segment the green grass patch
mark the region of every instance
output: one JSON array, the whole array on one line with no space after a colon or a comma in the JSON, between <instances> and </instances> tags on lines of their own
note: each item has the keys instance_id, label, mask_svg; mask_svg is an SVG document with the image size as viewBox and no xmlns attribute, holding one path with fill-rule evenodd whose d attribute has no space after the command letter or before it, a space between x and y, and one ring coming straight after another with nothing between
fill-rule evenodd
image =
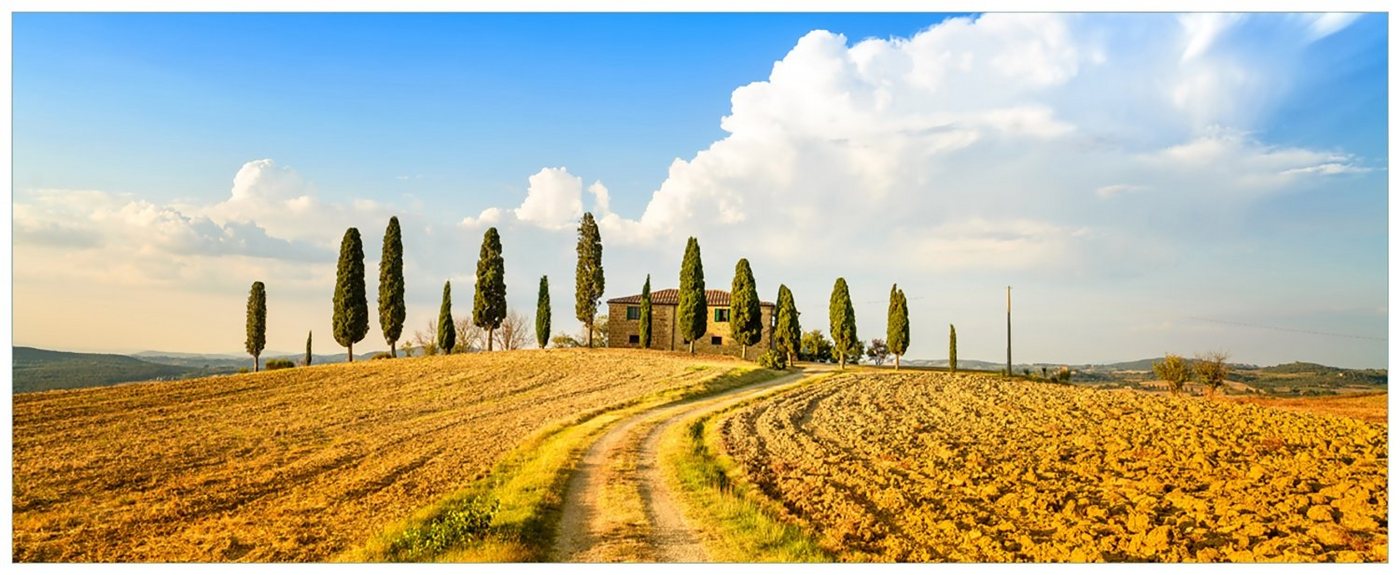
<instances>
[{"instance_id":1,"label":"green grass patch","mask_svg":"<svg viewBox=\"0 0 1400 575\"><path fill-rule=\"evenodd\" d=\"M720 545L718 549L711 549L716 561L737 562L833 562L835 557L818 544L819 537L809 529L786 519L779 505L761 493L746 479L733 461L721 450L716 426L711 425L719 415L712 415L669 429L660 444L660 463L679 487L678 493L694 518L699 521L701 529L713 535Z\"/></svg>"},{"instance_id":2,"label":"green grass patch","mask_svg":"<svg viewBox=\"0 0 1400 575\"><path fill-rule=\"evenodd\" d=\"M486 477L391 526L360 547L336 556L337 561L361 562L428 561L451 562L531 562L548 560L562 508L563 496L571 472L590 444L614 423L626 417L657 406L703 397L777 377L783 372L751 368L735 368L689 386L651 394L618 406L588 412L540 431L505 456ZM478 519L488 517L484 527Z\"/></svg>"}]
</instances>

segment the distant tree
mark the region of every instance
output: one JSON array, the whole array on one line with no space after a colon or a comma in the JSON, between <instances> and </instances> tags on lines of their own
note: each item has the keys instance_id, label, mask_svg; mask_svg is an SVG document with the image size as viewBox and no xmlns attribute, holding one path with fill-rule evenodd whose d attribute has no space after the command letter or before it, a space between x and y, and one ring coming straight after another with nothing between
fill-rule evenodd
<instances>
[{"instance_id":1,"label":"distant tree","mask_svg":"<svg viewBox=\"0 0 1400 575\"><path fill-rule=\"evenodd\" d=\"M436 355L438 351L437 342L438 324L436 320L430 320L427 324L426 331L415 331L414 340L424 356L429 356Z\"/></svg>"},{"instance_id":2,"label":"distant tree","mask_svg":"<svg viewBox=\"0 0 1400 575\"><path fill-rule=\"evenodd\" d=\"M404 357L409 358L414 357L413 352L413 348L410 342L406 340L400 342L400 348L399 353Z\"/></svg>"},{"instance_id":3,"label":"distant tree","mask_svg":"<svg viewBox=\"0 0 1400 575\"><path fill-rule=\"evenodd\" d=\"M494 332L505 318L507 312L506 301L506 287L504 275L504 262L499 235L495 227L491 227L485 233L479 256L477 267L475 296L473 310L473 324L487 330L487 350L491 351Z\"/></svg>"},{"instance_id":4,"label":"distant tree","mask_svg":"<svg viewBox=\"0 0 1400 575\"><path fill-rule=\"evenodd\" d=\"M878 339L872 339L870 344L866 349L866 355L875 366L882 366L890 354L890 350L884 340Z\"/></svg>"},{"instance_id":5,"label":"distant tree","mask_svg":"<svg viewBox=\"0 0 1400 575\"><path fill-rule=\"evenodd\" d=\"M773 340L776 348L785 354L788 365L795 362L802 339L799 316L792 293L787 286L780 284L776 305L776 326L773 336Z\"/></svg>"},{"instance_id":6,"label":"distant tree","mask_svg":"<svg viewBox=\"0 0 1400 575\"><path fill-rule=\"evenodd\" d=\"M650 278L648 273L645 279L640 298L639 325L639 339L640 347L644 349L649 349L652 341L652 305L650 287Z\"/></svg>"},{"instance_id":7,"label":"distant tree","mask_svg":"<svg viewBox=\"0 0 1400 575\"><path fill-rule=\"evenodd\" d=\"M1153 363L1153 370L1158 378L1167 382L1171 391L1176 394L1181 391L1185 382L1191 378L1191 367L1185 359L1173 354L1166 354L1163 361Z\"/></svg>"},{"instance_id":8,"label":"distant tree","mask_svg":"<svg viewBox=\"0 0 1400 575\"><path fill-rule=\"evenodd\" d=\"M549 342L549 335L551 331L551 316L549 288L547 276L542 276L540 280L535 327L537 343L540 349L545 349Z\"/></svg>"},{"instance_id":9,"label":"distant tree","mask_svg":"<svg viewBox=\"0 0 1400 575\"><path fill-rule=\"evenodd\" d=\"M854 351L859 345L859 340L856 329L855 316L846 281L842 278L838 278L835 283L829 305L829 315L833 346L833 353L843 370Z\"/></svg>"},{"instance_id":10,"label":"distant tree","mask_svg":"<svg viewBox=\"0 0 1400 575\"><path fill-rule=\"evenodd\" d=\"M1194 364L1194 371L1206 387L1210 390L1211 394L1216 394L1228 376L1229 368L1227 364L1228 354L1217 351L1213 351L1197 355Z\"/></svg>"},{"instance_id":11,"label":"distant tree","mask_svg":"<svg viewBox=\"0 0 1400 575\"><path fill-rule=\"evenodd\" d=\"M608 347L609 343L608 327L609 317L606 313L596 317L594 323L592 337L601 347Z\"/></svg>"},{"instance_id":12,"label":"distant tree","mask_svg":"<svg viewBox=\"0 0 1400 575\"><path fill-rule=\"evenodd\" d=\"M895 356L895 370L899 369L901 356L906 352L909 344L909 327L907 301L903 292L895 284L891 290L887 323L887 343L889 352Z\"/></svg>"},{"instance_id":13,"label":"distant tree","mask_svg":"<svg viewBox=\"0 0 1400 575\"><path fill-rule=\"evenodd\" d=\"M556 348L570 348L583 347L585 344L574 337L567 334L561 334L553 337L551 341Z\"/></svg>"},{"instance_id":14,"label":"distant tree","mask_svg":"<svg viewBox=\"0 0 1400 575\"><path fill-rule=\"evenodd\" d=\"M760 304L752 271L748 259L741 259L736 263L735 273L731 286L730 306L730 325L731 335L741 346L741 359L747 360L746 353L747 347L760 341L763 327Z\"/></svg>"},{"instance_id":15,"label":"distant tree","mask_svg":"<svg viewBox=\"0 0 1400 575\"><path fill-rule=\"evenodd\" d=\"M507 314L494 334L499 348L503 350L516 350L524 348L531 337L528 317L513 311Z\"/></svg>"},{"instance_id":16,"label":"distant tree","mask_svg":"<svg viewBox=\"0 0 1400 575\"><path fill-rule=\"evenodd\" d=\"M598 304L604 292L605 282L602 260L603 248L598 228L591 213L585 211L578 230L576 277L576 318L584 323L588 336L587 347L594 347L591 335L594 331L595 318Z\"/></svg>"},{"instance_id":17,"label":"distant tree","mask_svg":"<svg viewBox=\"0 0 1400 575\"><path fill-rule=\"evenodd\" d=\"M392 357L396 357L396 343L401 335L406 312L404 296L405 287L403 276L403 252L399 222L396 217L391 217L384 237L379 272L379 294L378 309L381 328Z\"/></svg>"},{"instance_id":18,"label":"distant tree","mask_svg":"<svg viewBox=\"0 0 1400 575\"><path fill-rule=\"evenodd\" d=\"M445 354L451 354L456 344L456 332L453 328L454 324L451 312L452 302L450 280L444 284L439 316L437 324L436 348L440 350Z\"/></svg>"},{"instance_id":19,"label":"distant tree","mask_svg":"<svg viewBox=\"0 0 1400 575\"><path fill-rule=\"evenodd\" d=\"M951 372L956 373L957 369L957 336L955 328L953 324L950 324L949 339L949 366Z\"/></svg>"},{"instance_id":20,"label":"distant tree","mask_svg":"<svg viewBox=\"0 0 1400 575\"><path fill-rule=\"evenodd\" d=\"M308 336L306 344L304 363L305 366L311 366L313 358L312 355L312 332L308 330Z\"/></svg>"},{"instance_id":21,"label":"distant tree","mask_svg":"<svg viewBox=\"0 0 1400 575\"><path fill-rule=\"evenodd\" d=\"M833 356L833 347L831 342L827 340L822 332L814 329L803 334L800 341L799 356L802 360L824 362L832 360Z\"/></svg>"},{"instance_id":22,"label":"distant tree","mask_svg":"<svg viewBox=\"0 0 1400 575\"><path fill-rule=\"evenodd\" d=\"M259 357L265 346L266 340L266 298L264 284L260 281L254 281L251 286L246 308L246 330L245 349L253 358L253 371L257 372L259 368Z\"/></svg>"},{"instance_id":23,"label":"distant tree","mask_svg":"<svg viewBox=\"0 0 1400 575\"><path fill-rule=\"evenodd\" d=\"M337 269L337 279L333 302L333 336L340 345L347 347L347 357L349 362L354 362L353 344L362 340L368 332L368 313L365 289L364 266L364 257L360 234L356 228L352 227L346 231L342 241Z\"/></svg>"},{"instance_id":24,"label":"distant tree","mask_svg":"<svg viewBox=\"0 0 1400 575\"><path fill-rule=\"evenodd\" d=\"M452 349L453 353L481 352L486 348L487 331L475 325L471 318L462 318L454 320L455 336L455 345Z\"/></svg>"},{"instance_id":25,"label":"distant tree","mask_svg":"<svg viewBox=\"0 0 1400 575\"><path fill-rule=\"evenodd\" d=\"M694 355L694 342L706 333L708 308L706 298L703 268L698 241L693 237L689 237L686 247L681 268L678 301L678 332L689 347L689 352Z\"/></svg>"},{"instance_id":26,"label":"distant tree","mask_svg":"<svg viewBox=\"0 0 1400 575\"><path fill-rule=\"evenodd\" d=\"M1065 383L1070 383L1072 376L1072 369L1067 366L1061 366L1055 374L1054 379L1056 382Z\"/></svg>"}]
</instances>

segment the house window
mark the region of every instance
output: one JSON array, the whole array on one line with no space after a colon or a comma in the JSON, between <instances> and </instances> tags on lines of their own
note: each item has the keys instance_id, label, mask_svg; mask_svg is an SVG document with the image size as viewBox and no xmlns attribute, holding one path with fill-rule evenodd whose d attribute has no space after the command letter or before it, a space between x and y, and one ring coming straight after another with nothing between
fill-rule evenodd
<instances>
[{"instance_id":1,"label":"house window","mask_svg":"<svg viewBox=\"0 0 1400 575\"><path fill-rule=\"evenodd\" d=\"M716 308L714 311L714 321L717 323L723 323L729 321L729 314L730 310L727 308Z\"/></svg>"},{"instance_id":2,"label":"house window","mask_svg":"<svg viewBox=\"0 0 1400 575\"><path fill-rule=\"evenodd\" d=\"M718 346L722 345L722 341L723 341L721 336L711 336L710 341L711 345Z\"/></svg>"},{"instance_id":3,"label":"house window","mask_svg":"<svg viewBox=\"0 0 1400 575\"><path fill-rule=\"evenodd\" d=\"M626 320L639 320L640 316L640 306L628 306L626 309Z\"/></svg>"},{"instance_id":4,"label":"house window","mask_svg":"<svg viewBox=\"0 0 1400 575\"><path fill-rule=\"evenodd\" d=\"M629 344L639 344L639 335L633 334L634 335L629 335L629 339L628 340Z\"/></svg>"}]
</instances>

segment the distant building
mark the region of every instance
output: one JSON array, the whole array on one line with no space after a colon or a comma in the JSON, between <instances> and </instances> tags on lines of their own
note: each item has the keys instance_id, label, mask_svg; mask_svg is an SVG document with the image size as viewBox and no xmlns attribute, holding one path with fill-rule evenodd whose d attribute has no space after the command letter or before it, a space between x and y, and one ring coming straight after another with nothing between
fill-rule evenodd
<instances>
[{"instance_id":1,"label":"distant building","mask_svg":"<svg viewBox=\"0 0 1400 575\"><path fill-rule=\"evenodd\" d=\"M707 319L706 334L695 341L696 352L739 355L740 347L731 336L729 317L730 292L721 290L706 290ZM651 349L666 350L685 350L688 346L678 332L676 319L679 289L665 289L651 293L652 311L652 334ZM609 317L608 322L609 347L640 348L639 326L641 295L637 294L608 300ZM761 301L760 306L762 326L760 340L751 347L750 358L756 357L755 351L770 348L774 322L774 303Z\"/></svg>"}]
</instances>

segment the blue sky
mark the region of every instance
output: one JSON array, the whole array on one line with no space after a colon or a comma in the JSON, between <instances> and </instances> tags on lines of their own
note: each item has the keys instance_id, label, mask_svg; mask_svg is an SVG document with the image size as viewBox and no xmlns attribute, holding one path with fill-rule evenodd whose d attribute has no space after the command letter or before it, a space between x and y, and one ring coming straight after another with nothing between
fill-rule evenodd
<instances>
[{"instance_id":1,"label":"blue sky","mask_svg":"<svg viewBox=\"0 0 1400 575\"><path fill-rule=\"evenodd\" d=\"M241 310L248 283L258 278L270 285L270 349L298 349L306 328L322 332L318 351L330 352L328 296L340 231L353 224L365 235L372 268L386 217L403 218L409 259L410 333L433 317L442 280L467 288L484 226L503 230L512 307L532 312L537 276L549 274L556 302L570 302L572 223L585 208L602 218L610 297L633 294L647 272L658 286L672 284L686 235L699 236L711 285L725 286L738 256L751 259L766 299L787 282L804 311L804 328L824 327L825 300L837 274L851 280L863 339L883 336L884 298L895 281L910 295L915 357L943 358L947 323L958 324L963 358L1001 357L1001 289L1016 285L1019 360L1084 363L1221 349L1254 364L1301 360L1351 366L1385 366L1387 317L1387 30L1384 16L1256 15L617 14L529 15L15 14L14 23L15 343L67 349L229 352L241 348ZM76 333L46 327L79 317L113 329ZM1240 326L1236 323L1379 338L1357 339ZM563 304L553 312L557 331L576 331Z\"/></svg>"}]
</instances>

